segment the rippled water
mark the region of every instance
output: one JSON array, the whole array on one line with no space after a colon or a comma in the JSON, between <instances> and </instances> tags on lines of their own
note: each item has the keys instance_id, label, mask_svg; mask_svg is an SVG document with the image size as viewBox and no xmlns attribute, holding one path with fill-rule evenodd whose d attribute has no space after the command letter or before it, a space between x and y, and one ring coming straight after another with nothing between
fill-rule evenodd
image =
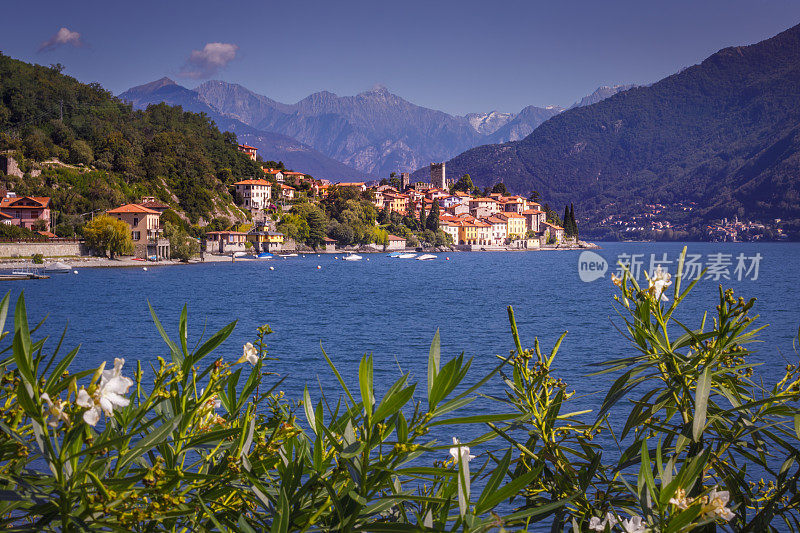
<instances>
[{"instance_id":1,"label":"rippled water","mask_svg":"<svg viewBox=\"0 0 800 533\"><path fill-rule=\"evenodd\" d=\"M614 327L613 288L607 277L588 284L578 279L578 251L541 252L453 253L433 261L395 260L383 254L365 255L361 262L336 261L332 256L316 255L263 262L223 263L141 269L81 269L78 275L57 275L44 281L0 282L3 290L25 291L32 323L48 313L47 331L54 334L69 321L66 346L82 345L72 370L90 368L117 357L148 362L168 353L150 318L146 302L150 300L168 331L177 338L177 318L185 301L189 306L190 344L206 326L207 334L238 318L238 324L231 338L218 350L229 359L238 359L243 343L254 338L256 326L270 324L274 332L269 338L270 354L279 358L270 369L288 377L281 386L291 398L299 399L305 385L318 397L317 379L327 391L336 391L336 383L321 354L320 342L356 391L358 362L363 353L374 353L376 394L379 398L403 368L421 380L424 393L428 347L437 327L441 332L443 361L462 351L475 359L469 380L475 381L496 364L495 354L507 354L513 345L505 306L513 304L524 346L531 345L537 335L547 351L563 331L569 331L556 362L557 372L579 393L578 407L597 408L610 379L586 377L597 361L632 354L632 350ZM760 374L773 383L787 362L798 359L792 345L800 324L799 244L729 244L691 243L689 253L761 254L758 280L724 281L741 296L758 298L759 322L771 324L761 336L764 343L756 348ZM606 243L598 253L613 263L620 253L655 254L676 260L682 245L666 243ZM719 281L702 281L685 303L680 319L696 325L704 309L714 311ZM484 391L495 395L503 389L497 378ZM484 402L482 409L505 411L500 405Z\"/></svg>"}]
</instances>

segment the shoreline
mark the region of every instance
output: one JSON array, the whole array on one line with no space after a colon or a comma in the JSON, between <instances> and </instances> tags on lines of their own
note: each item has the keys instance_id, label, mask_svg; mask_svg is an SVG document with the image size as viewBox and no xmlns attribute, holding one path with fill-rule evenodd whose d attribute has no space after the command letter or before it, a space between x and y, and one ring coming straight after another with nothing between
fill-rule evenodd
<instances>
[{"instance_id":1,"label":"shoreline","mask_svg":"<svg viewBox=\"0 0 800 533\"><path fill-rule=\"evenodd\" d=\"M111 259L100 257L85 256L44 258L45 264L33 264L30 259L14 258L0 258L0 270L28 268L42 269L50 263L61 262L68 264L74 269L85 268L123 268L180 266L215 263L248 262L264 261L253 258L236 258L234 261L230 255L211 254L207 252L202 259L193 259L187 262L176 260L169 260L154 262L134 259L127 257ZM419 252L415 249L391 250L385 251L381 250L341 249L333 251L287 251L287 253L295 253L299 256L324 255L346 255L351 253L364 254L387 254L396 252L405 253L431 253L435 254L454 253L526 252L563 251L598 249L602 247L593 243L585 243L585 246L549 246L531 249L509 248L492 248L481 250L460 250L456 249L439 251L435 250ZM280 253L275 256L280 257Z\"/></svg>"}]
</instances>

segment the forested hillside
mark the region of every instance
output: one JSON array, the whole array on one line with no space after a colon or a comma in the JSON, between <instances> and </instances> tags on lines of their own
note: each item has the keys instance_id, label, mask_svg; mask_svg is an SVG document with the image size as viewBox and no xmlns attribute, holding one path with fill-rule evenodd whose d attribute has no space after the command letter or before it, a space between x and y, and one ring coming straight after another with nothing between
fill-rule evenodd
<instances>
[{"instance_id":1,"label":"forested hillside","mask_svg":"<svg viewBox=\"0 0 800 533\"><path fill-rule=\"evenodd\" d=\"M474 148L447 162L448 173L455 177L468 172L477 185L485 186L502 180L511 191L526 194L535 189L558 205L573 202L581 213L595 215L595 219L643 203L696 202L695 216L698 221L737 216L749 219L800 219L800 33L800 25L755 45L724 49L700 63L647 87L633 88L590 106L567 110L538 127L531 135L521 141Z\"/></svg>"},{"instance_id":2,"label":"forested hillside","mask_svg":"<svg viewBox=\"0 0 800 533\"><path fill-rule=\"evenodd\" d=\"M26 172L40 167L43 173L37 177L0 177L7 188L18 193L52 197L54 209L65 218L96 210L114 207L126 201L138 201L143 195L152 195L185 213L192 222L236 214L228 188L235 180L261 173L257 164L238 152L234 134L220 132L206 116L162 104L137 112L97 84L85 84L62 74L60 65L45 67L25 63L0 54L0 151L11 150ZM41 164L53 158L68 165Z\"/></svg>"}]
</instances>

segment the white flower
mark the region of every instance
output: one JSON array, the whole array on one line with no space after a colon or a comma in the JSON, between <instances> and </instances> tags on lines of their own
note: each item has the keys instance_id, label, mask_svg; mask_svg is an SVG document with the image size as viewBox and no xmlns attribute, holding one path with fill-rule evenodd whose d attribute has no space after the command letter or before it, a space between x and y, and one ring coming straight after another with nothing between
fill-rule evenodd
<instances>
[{"instance_id":1,"label":"white flower","mask_svg":"<svg viewBox=\"0 0 800 533\"><path fill-rule=\"evenodd\" d=\"M46 416L46 422L50 427L54 428L58 426L59 420L63 420L67 425L69 422L69 416L64 411L65 403L64 405L59 397L53 403L47 393L42 393L40 399L46 403L46 408L45 412Z\"/></svg>"},{"instance_id":2,"label":"white flower","mask_svg":"<svg viewBox=\"0 0 800 533\"><path fill-rule=\"evenodd\" d=\"M453 443L455 446L449 449L449 452L456 462L465 458L468 463L477 456L470 454L470 448L466 446L462 446L459 439L453 436Z\"/></svg>"},{"instance_id":3,"label":"white flower","mask_svg":"<svg viewBox=\"0 0 800 533\"><path fill-rule=\"evenodd\" d=\"M667 272L662 270L660 264L656 269L653 275L649 280L649 285L648 290L654 297L658 301L667 301L668 299L664 293L665 289L671 285L671 275Z\"/></svg>"},{"instance_id":4,"label":"white flower","mask_svg":"<svg viewBox=\"0 0 800 533\"><path fill-rule=\"evenodd\" d=\"M87 409L83 416L84 421L91 426L95 426L99 420L102 411L109 417L113 416L114 406L123 407L129 405L129 400L123 396L133 384L132 379L120 375L125 361L121 358L115 358L113 370L104 370L98 386L91 396L83 387L78 392L76 404Z\"/></svg>"},{"instance_id":5,"label":"white flower","mask_svg":"<svg viewBox=\"0 0 800 533\"><path fill-rule=\"evenodd\" d=\"M241 358L237 361L237 364L246 361L252 365L256 365L259 360L258 349L253 346L252 343L248 342L243 347L243 354Z\"/></svg>"},{"instance_id":6,"label":"white flower","mask_svg":"<svg viewBox=\"0 0 800 533\"><path fill-rule=\"evenodd\" d=\"M678 507L678 509L683 510L687 509L692 503L693 499L687 497L684 489L678 489L676 492L674 497L670 498L669 503L674 505Z\"/></svg>"},{"instance_id":7,"label":"white flower","mask_svg":"<svg viewBox=\"0 0 800 533\"><path fill-rule=\"evenodd\" d=\"M613 528L618 522L614 515L608 511L605 517L601 522L601 519L597 517L591 517L589 525L589 529L600 532L605 532L607 523L609 526L609 530Z\"/></svg>"},{"instance_id":8,"label":"white flower","mask_svg":"<svg viewBox=\"0 0 800 533\"><path fill-rule=\"evenodd\" d=\"M634 515L630 519L621 521L620 525L623 531L627 533L645 533L646 529L643 523L642 517Z\"/></svg>"},{"instance_id":9,"label":"white flower","mask_svg":"<svg viewBox=\"0 0 800 533\"><path fill-rule=\"evenodd\" d=\"M729 502L729 491L718 491L714 488L703 501L707 501L707 505L703 508L703 514L708 514L713 513L718 518L729 521L735 517L735 515L727 506Z\"/></svg>"}]
</instances>

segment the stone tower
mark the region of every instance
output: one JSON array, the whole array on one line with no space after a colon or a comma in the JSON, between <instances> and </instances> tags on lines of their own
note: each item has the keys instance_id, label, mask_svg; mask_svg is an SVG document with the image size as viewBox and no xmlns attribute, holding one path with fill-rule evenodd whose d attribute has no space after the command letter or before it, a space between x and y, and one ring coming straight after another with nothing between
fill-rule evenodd
<instances>
[{"instance_id":1,"label":"stone tower","mask_svg":"<svg viewBox=\"0 0 800 533\"><path fill-rule=\"evenodd\" d=\"M400 176L401 184L400 190L402 191L406 189L410 186L410 173L408 172L401 172Z\"/></svg>"},{"instance_id":2,"label":"stone tower","mask_svg":"<svg viewBox=\"0 0 800 533\"><path fill-rule=\"evenodd\" d=\"M442 163L430 163L430 177L432 185L437 188L442 189L447 189L446 173L445 164L443 161Z\"/></svg>"}]
</instances>

